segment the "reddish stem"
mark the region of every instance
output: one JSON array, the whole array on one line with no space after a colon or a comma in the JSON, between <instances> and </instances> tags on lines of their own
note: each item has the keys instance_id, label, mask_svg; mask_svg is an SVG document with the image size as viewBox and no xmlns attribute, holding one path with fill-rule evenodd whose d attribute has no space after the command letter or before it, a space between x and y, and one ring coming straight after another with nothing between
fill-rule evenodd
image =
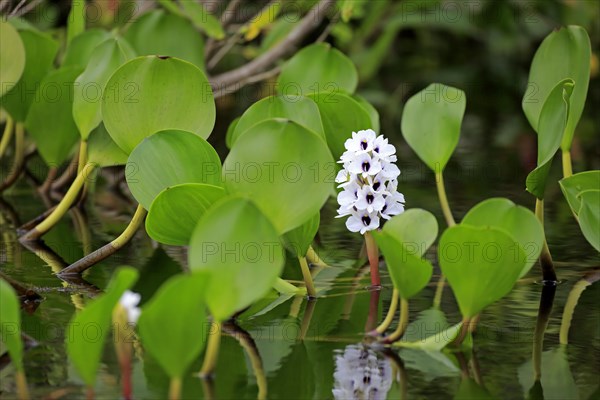
<instances>
[{"instance_id":1,"label":"reddish stem","mask_svg":"<svg viewBox=\"0 0 600 400\"><path fill-rule=\"evenodd\" d=\"M379 272L379 251L374 239L370 232L366 232L364 236L365 240L370 267L371 283L372 287L379 287L381 284Z\"/></svg>"}]
</instances>

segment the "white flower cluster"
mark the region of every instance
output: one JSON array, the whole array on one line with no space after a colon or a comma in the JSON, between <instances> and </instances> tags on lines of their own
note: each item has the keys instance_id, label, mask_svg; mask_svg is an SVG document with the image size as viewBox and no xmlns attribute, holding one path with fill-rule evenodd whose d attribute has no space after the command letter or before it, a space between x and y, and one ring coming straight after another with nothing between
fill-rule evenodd
<instances>
[{"instance_id":1,"label":"white flower cluster","mask_svg":"<svg viewBox=\"0 0 600 400\"><path fill-rule=\"evenodd\" d=\"M377 136L372 129L352 133L352 138L345 141L346 151L343 153L339 162L343 164L343 168L338 174L335 180L343 190L338 195L337 199L340 206L338 210L338 217L350 216L345 224L350 231L363 233L380 227L380 218L387 219L404 211L404 196L397 191L399 168L394 164L397 160L395 147L382 135Z\"/></svg>"},{"instance_id":2,"label":"white flower cluster","mask_svg":"<svg viewBox=\"0 0 600 400\"><path fill-rule=\"evenodd\" d=\"M141 313L141 309L137 307L141 299L141 295L126 289L119 301L119 304L126 310L127 314L128 322L132 324L137 324L137 321Z\"/></svg>"}]
</instances>

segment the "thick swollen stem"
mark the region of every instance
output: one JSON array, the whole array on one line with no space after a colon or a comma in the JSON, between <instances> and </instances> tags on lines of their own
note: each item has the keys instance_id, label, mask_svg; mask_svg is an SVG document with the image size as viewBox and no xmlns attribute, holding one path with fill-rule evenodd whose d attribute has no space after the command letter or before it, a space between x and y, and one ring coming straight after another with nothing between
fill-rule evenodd
<instances>
[{"instance_id":1,"label":"thick swollen stem","mask_svg":"<svg viewBox=\"0 0 600 400\"><path fill-rule=\"evenodd\" d=\"M540 256L540 265L542 269L543 280L550 282L557 282L557 277L554 268L552 257L547 244L546 238L544 238L542 250ZM536 199L535 213L543 228L544 225L544 203L543 199Z\"/></svg>"},{"instance_id":2,"label":"thick swollen stem","mask_svg":"<svg viewBox=\"0 0 600 400\"><path fill-rule=\"evenodd\" d=\"M63 276L77 274L81 273L95 264L107 258L120 249L131 240L138 229L143 224L147 211L139 204L132 219L124 231L116 239L99 249L82 258L69 266L60 272L58 276Z\"/></svg>"},{"instance_id":3,"label":"thick swollen stem","mask_svg":"<svg viewBox=\"0 0 600 400\"><path fill-rule=\"evenodd\" d=\"M217 364L221 338L221 322L214 321L213 325L216 329L210 331L209 334L207 346L203 363L199 376L203 379L208 379L212 378L215 369Z\"/></svg>"},{"instance_id":4,"label":"thick swollen stem","mask_svg":"<svg viewBox=\"0 0 600 400\"><path fill-rule=\"evenodd\" d=\"M26 377L24 371L16 371L15 376L16 383L17 389L17 396L19 400L29 400L30 398L29 391L27 386Z\"/></svg>"},{"instance_id":5,"label":"thick swollen stem","mask_svg":"<svg viewBox=\"0 0 600 400\"><path fill-rule=\"evenodd\" d=\"M51 214L34 228L25 234L20 239L21 242L26 241L32 241L38 239L58 223L58 222L66 213L77 199L79 192L90 173L94 170L95 166L94 164L87 164L86 166L73 182L70 188Z\"/></svg>"},{"instance_id":6,"label":"thick swollen stem","mask_svg":"<svg viewBox=\"0 0 600 400\"><path fill-rule=\"evenodd\" d=\"M11 140L13 135L14 129L14 121L9 115L6 121L5 127L2 138L0 140L0 159L1 159Z\"/></svg>"},{"instance_id":7,"label":"thick swollen stem","mask_svg":"<svg viewBox=\"0 0 600 400\"><path fill-rule=\"evenodd\" d=\"M388 329L392 322L397 310L398 306L399 298L399 292L395 287L393 290L390 306L388 310L387 314L383 322L376 328L370 334L377 335L381 335Z\"/></svg>"},{"instance_id":8,"label":"thick swollen stem","mask_svg":"<svg viewBox=\"0 0 600 400\"><path fill-rule=\"evenodd\" d=\"M25 145L24 128L22 123L16 123L15 151L12 170L5 180L0 186L0 193L7 189L15 183L21 174L24 166Z\"/></svg>"},{"instance_id":9,"label":"thick swollen stem","mask_svg":"<svg viewBox=\"0 0 600 400\"><path fill-rule=\"evenodd\" d=\"M169 400L178 400L181 398L182 380L180 377L173 377L175 378L171 378L170 382L169 391Z\"/></svg>"},{"instance_id":10,"label":"thick swollen stem","mask_svg":"<svg viewBox=\"0 0 600 400\"><path fill-rule=\"evenodd\" d=\"M395 342L401 338L405 332L408 325L409 317L409 307L408 300L404 299L405 298L400 298L400 320L398 326L394 332L382 339L385 344L390 344Z\"/></svg>"},{"instance_id":11,"label":"thick swollen stem","mask_svg":"<svg viewBox=\"0 0 600 400\"><path fill-rule=\"evenodd\" d=\"M307 291L308 296L311 298L316 298L316 292L311 274L306 258L307 257L299 256L298 259L301 269L303 277Z\"/></svg>"},{"instance_id":12,"label":"thick swollen stem","mask_svg":"<svg viewBox=\"0 0 600 400\"><path fill-rule=\"evenodd\" d=\"M448 201L446 194L442 171L440 171L435 173L436 185L439 199L442 210L448 226L451 227L457 224L456 223L453 217Z\"/></svg>"},{"instance_id":13,"label":"thick swollen stem","mask_svg":"<svg viewBox=\"0 0 600 400\"><path fill-rule=\"evenodd\" d=\"M379 272L379 250L375 241L371 233L367 231L364 235L367 251L368 258L370 267L371 285L376 288L381 286L381 282Z\"/></svg>"},{"instance_id":14,"label":"thick swollen stem","mask_svg":"<svg viewBox=\"0 0 600 400\"><path fill-rule=\"evenodd\" d=\"M572 170L572 166L571 155L569 150L563 150L562 153L562 160L563 178L566 178L572 176L573 172Z\"/></svg>"},{"instance_id":15,"label":"thick swollen stem","mask_svg":"<svg viewBox=\"0 0 600 400\"><path fill-rule=\"evenodd\" d=\"M582 279L574 285L569 294L563 311L559 335L559 340L560 344L564 345L568 345L568 336L574 311L580 297L583 292L591 283L587 279Z\"/></svg>"}]
</instances>

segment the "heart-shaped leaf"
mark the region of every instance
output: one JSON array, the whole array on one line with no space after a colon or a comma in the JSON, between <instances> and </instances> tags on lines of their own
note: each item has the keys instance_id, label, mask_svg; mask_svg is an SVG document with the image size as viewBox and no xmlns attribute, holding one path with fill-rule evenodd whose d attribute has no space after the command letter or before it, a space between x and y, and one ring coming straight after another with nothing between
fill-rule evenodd
<instances>
[{"instance_id":1,"label":"heart-shaped leaf","mask_svg":"<svg viewBox=\"0 0 600 400\"><path fill-rule=\"evenodd\" d=\"M526 257L526 264L518 277L524 276L531 268L537 260L541 252L545 236L542 225L537 218L529 209L515 204L511 201L505 198L492 198L484 201L473 207L465 216L461 222L461 225L469 225L483 227L491 227L498 228L505 231L510 236L520 245Z\"/></svg>"},{"instance_id":2,"label":"heart-shaped leaf","mask_svg":"<svg viewBox=\"0 0 600 400\"><path fill-rule=\"evenodd\" d=\"M350 59L340 51L325 43L318 43L306 47L298 52L284 65L277 82L277 89L279 93L286 95L307 95L311 93L324 92L343 93L352 94L356 89L358 82L358 74L356 68Z\"/></svg>"},{"instance_id":3,"label":"heart-shaped leaf","mask_svg":"<svg viewBox=\"0 0 600 400\"><path fill-rule=\"evenodd\" d=\"M570 99L574 86L573 80L569 79L565 79L557 84L547 98L541 111L540 118L537 128L538 136L538 145L537 166L527 177L526 184L527 190L539 199L543 199L548 173L550 169L553 158L560 145L569 115L570 105Z\"/></svg>"},{"instance_id":4,"label":"heart-shaped leaf","mask_svg":"<svg viewBox=\"0 0 600 400\"><path fill-rule=\"evenodd\" d=\"M71 3L71 8L70 12L68 16L67 25L67 43L70 43L75 37L79 35L85 31L86 19L86 6L85 1L73 0Z\"/></svg>"},{"instance_id":5,"label":"heart-shaped leaf","mask_svg":"<svg viewBox=\"0 0 600 400\"><path fill-rule=\"evenodd\" d=\"M596 250L600 252L600 190L588 190L580 193L579 198L581 206L578 214L580 227L585 237L588 241Z\"/></svg>"},{"instance_id":6,"label":"heart-shaped leaf","mask_svg":"<svg viewBox=\"0 0 600 400\"><path fill-rule=\"evenodd\" d=\"M557 82L570 78L576 83L572 93L570 111L562 137L561 146L563 150L569 150L575 129L583 111L587 94L590 77L590 68L591 48L590 39L585 29L579 26L567 26L553 32L546 37L536 52L531 65L527 90L522 101L522 108L531 125L536 132L540 132L539 125L544 105L554 89Z\"/></svg>"},{"instance_id":7,"label":"heart-shaped leaf","mask_svg":"<svg viewBox=\"0 0 600 400\"><path fill-rule=\"evenodd\" d=\"M11 361L17 371L23 371L23 344L21 338L21 326L20 303L14 290L4 279L0 279L0 337L1 341L6 347L9 353Z\"/></svg>"},{"instance_id":8,"label":"heart-shaped leaf","mask_svg":"<svg viewBox=\"0 0 600 400\"><path fill-rule=\"evenodd\" d=\"M497 228L487 227L483 228L465 225L456 225L446 230L441 237L438 250L438 255L442 271L453 290L462 314L466 318L471 318L480 312L486 307L498 300L510 292L521 273L525 264L525 255L521 247L505 232Z\"/></svg>"},{"instance_id":9,"label":"heart-shaped leaf","mask_svg":"<svg viewBox=\"0 0 600 400\"><path fill-rule=\"evenodd\" d=\"M280 119L271 119L255 125L238 138L226 159L223 166L223 174L226 188L233 193L241 193L250 197L264 214L270 218L280 234L284 233L299 226L319 211L329 196L335 172L335 164L324 140L315 133L292 121Z\"/></svg>"},{"instance_id":10,"label":"heart-shaped leaf","mask_svg":"<svg viewBox=\"0 0 600 400\"><path fill-rule=\"evenodd\" d=\"M409 145L429 168L435 172L443 171L459 140L461 125L466 106L466 96L464 92L458 89L438 83L434 83L410 98L404 107L401 125L402 134Z\"/></svg>"},{"instance_id":11,"label":"heart-shaped leaf","mask_svg":"<svg viewBox=\"0 0 600 400\"><path fill-rule=\"evenodd\" d=\"M319 228L320 220L320 213L316 213L315 215L298 227L286 232L283 237L286 248L298 257L302 257L306 256L307 252L315 237Z\"/></svg>"},{"instance_id":12,"label":"heart-shaped leaf","mask_svg":"<svg viewBox=\"0 0 600 400\"><path fill-rule=\"evenodd\" d=\"M589 190L600 190L600 170L593 170L591 171L587 171L575 174L559 181L560 187L572 210L576 214L578 214L581 207L579 196L581 192Z\"/></svg>"},{"instance_id":13,"label":"heart-shaped leaf","mask_svg":"<svg viewBox=\"0 0 600 400\"><path fill-rule=\"evenodd\" d=\"M187 183L166 188L155 198L150 207L145 223L147 234L156 241L167 244L184 246L189 244L194 229L201 218L208 209L225 195L224 189L217 186L195 183Z\"/></svg>"},{"instance_id":14,"label":"heart-shaped leaf","mask_svg":"<svg viewBox=\"0 0 600 400\"><path fill-rule=\"evenodd\" d=\"M201 3L197 3L193 1L184 1L180 3L184 14L194 25L194 26L203 31L208 36L220 40L225 38L225 32L219 20L207 11Z\"/></svg>"},{"instance_id":15,"label":"heart-shaped leaf","mask_svg":"<svg viewBox=\"0 0 600 400\"><path fill-rule=\"evenodd\" d=\"M175 58L154 56L136 58L124 64L112 75L107 84L103 98L102 113L105 126L114 141L128 154L145 138L159 131L168 129L189 131L205 139L209 136L214 126L215 118L215 105L211 88L204 73L192 64Z\"/></svg>"},{"instance_id":16,"label":"heart-shaped leaf","mask_svg":"<svg viewBox=\"0 0 600 400\"><path fill-rule=\"evenodd\" d=\"M100 167L104 167L122 165L126 165L129 156L118 146L114 142L106 130L102 122L98 127L93 130L88 139L88 161L95 164Z\"/></svg>"},{"instance_id":17,"label":"heart-shaped leaf","mask_svg":"<svg viewBox=\"0 0 600 400\"><path fill-rule=\"evenodd\" d=\"M240 135L254 125L265 120L275 118L284 118L295 122L307 128L320 135L325 139L324 131L318 107L310 98L292 95L293 96L273 96L267 97L255 103L245 111L236 125L229 142L231 148Z\"/></svg>"},{"instance_id":18,"label":"heart-shaped leaf","mask_svg":"<svg viewBox=\"0 0 600 400\"><path fill-rule=\"evenodd\" d=\"M61 64L63 66L81 66L82 68L86 67L96 47L111 37L110 33L101 29L90 29L76 36L68 45Z\"/></svg>"},{"instance_id":19,"label":"heart-shaped leaf","mask_svg":"<svg viewBox=\"0 0 600 400\"><path fill-rule=\"evenodd\" d=\"M140 335L145 350L149 352L158 362L171 378L181 378L186 371L200 354L205 345L209 326L207 322L204 298L206 284L206 277L199 273L190 275L177 275L172 277L163 284L152 298L143 308L138 323Z\"/></svg>"},{"instance_id":20,"label":"heart-shaped leaf","mask_svg":"<svg viewBox=\"0 0 600 400\"><path fill-rule=\"evenodd\" d=\"M26 58L25 49L23 42L16 29L10 24L4 20L0 20L0 35L3 39L0 43L0 98L15 86L21 77L24 71Z\"/></svg>"},{"instance_id":21,"label":"heart-shaped leaf","mask_svg":"<svg viewBox=\"0 0 600 400\"><path fill-rule=\"evenodd\" d=\"M124 292L132 286L138 278L138 274L135 269L128 267L121 267L115 273L105 293L92 301L81 311L74 316L67 327L66 338L66 346L68 355L79 374L88 386L93 386L96 380L98 370L107 335L110 330L110 326L113 310Z\"/></svg>"},{"instance_id":22,"label":"heart-shaped leaf","mask_svg":"<svg viewBox=\"0 0 600 400\"><path fill-rule=\"evenodd\" d=\"M57 167L61 165L70 155L73 148L80 137L72 115L73 97L75 82L82 70L80 66L69 66L51 72L39 83L36 95L38 100L33 102L29 110L25 124L28 132L35 142L38 150L47 165Z\"/></svg>"},{"instance_id":23,"label":"heart-shaped leaf","mask_svg":"<svg viewBox=\"0 0 600 400\"><path fill-rule=\"evenodd\" d=\"M210 277L206 290L206 302L215 320L222 321L261 298L269 291L281 273L284 263L283 248L277 232L269 220L250 200L234 196L222 200L206 212L194 230L189 251L189 266L194 271L206 271Z\"/></svg>"},{"instance_id":24,"label":"heart-shaped leaf","mask_svg":"<svg viewBox=\"0 0 600 400\"><path fill-rule=\"evenodd\" d=\"M225 138L226 144L226 146L229 150L232 147L234 139L234 134L238 123L241 117L237 117L232 121L228 127L226 134L226 140Z\"/></svg>"},{"instance_id":25,"label":"heart-shaped leaf","mask_svg":"<svg viewBox=\"0 0 600 400\"><path fill-rule=\"evenodd\" d=\"M370 103L363 97L357 94L352 95L352 97L355 101L359 103L359 105L363 107L370 117L372 129L376 132L380 132L380 119L379 114L375 107Z\"/></svg>"},{"instance_id":26,"label":"heart-shaped leaf","mask_svg":"<svg viewBox=\"0 0 600 400\"><path fill-rule=\"evenodd\" d=\"M174 130L166 130L155 134L145 139L131 152L127 164L126 177L128 185L134 197L144 208L149 209L153 201L160 192L169 187L186 183L203 183L212 185L221 186L221 163L218 155L212 146L202 138L190 132Z\"/></svg>"}]
</instances>

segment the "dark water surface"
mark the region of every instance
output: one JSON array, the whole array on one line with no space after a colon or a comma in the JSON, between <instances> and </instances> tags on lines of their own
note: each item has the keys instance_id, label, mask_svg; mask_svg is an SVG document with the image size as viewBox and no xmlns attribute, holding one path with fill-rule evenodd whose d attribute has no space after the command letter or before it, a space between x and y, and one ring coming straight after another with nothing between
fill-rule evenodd
<instances>
[{"instance_id":1,"label":"dark water surface","mask_svg":"<svg viewBox=\"0 0 600 400\"><path fill-rule=\"evenodd\" d=\"M331 267L321 270L315 279L323 297L311 302L300 296L276 305L267 300L241 315L236 325L226 325L215 380L211 385L193 376L200 369L201 359L191 369L183 384L183 398L252 399L259 396L275 399L402 399L490 398L513 399L599 399L600 333L600 283L591 284L582 292L573 315L568 346L559 345L559 332L563 311L571 290L586 274L589 281L600 266L600 258L582 236L558 188L550 189L546 231L561 283L556 289L541 356L541 382L535 382L532 355L535 328L542 288L537 264L509 295L483 312L471 353L426 353L408 349L380 353L364 345L363 333L371 321L381 322L392 295L390 279L384 272L382 292L368 291L368 271L360 268L361 236L347 232L341 220L334 219L335 205L331 202L324 208L316 248ZM26 352L24 364L34 399L51 398L75 399L84 397L83 385L65 355L65 327L75 311L104 289L115 267L126 264L140 268L141 278L134 288L146 302L165 279L181 270L186 255L180 249L157 246L142 231L119 253L91 269L84 276L85 281L66 285L53 275L59 268L109 241L126 226L132 207L103 189L89 199L86 214L73 212L43 239L50 249L27 250L16 241L14 227L41 213L46 207L24 181L2 200L0 272L41 295L40 304L30 302L23 313L23 331L39 344ZM505 196L530 208L534 201L523 189L524 175L491 168L479 169L468 175L464 165L452 165L447 176L449 199L457 217L486 197ZM411 321L428 321L411 325L407 334L412 339L434 332L439 323L457 323L461 318L450 288L445 288L440 311L431 307L439 272L438 268L430 285L410 303ZM140 399L166 399L168 377L135 342L134 397ZM409 206L429 209L441 218L432 175L417 169L404 168L401 186ZM120 399L120 376L116 357L111 343L106 346L97 383L97 399ZM14 369L2 362L0 373L0 399L14 399ZM289 260L283 277L300 281L299 266ZM435 262L435 247L426 256Z\"/></svg>"}]
</instances>

